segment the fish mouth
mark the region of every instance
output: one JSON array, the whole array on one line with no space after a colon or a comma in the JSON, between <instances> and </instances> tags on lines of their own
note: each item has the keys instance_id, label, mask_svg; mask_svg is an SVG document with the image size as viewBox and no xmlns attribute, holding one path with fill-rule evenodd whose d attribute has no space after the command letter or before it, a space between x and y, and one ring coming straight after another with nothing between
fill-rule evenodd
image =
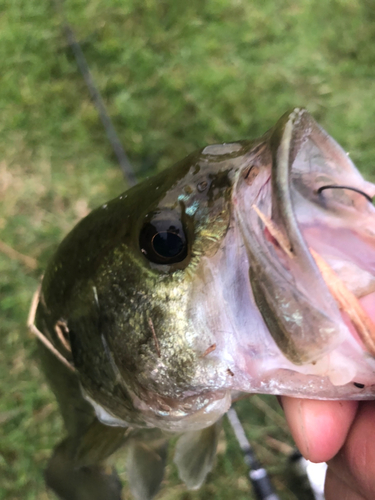
<instances>
[{"instance_id":1,"label":"fish mouth","mask_svg":"<svg viewBox=\"0 0 375 500\"><path fill-rule=\"evenodd\" d=\"M134 413L135 418L128 414L114 411L95 399L81 385L81 391L83 396L92 406L99 421L105 425L117 427L147 427L151 428L156 427L166 432L196 431L214 424L229 408L231 404L231 395L230 390L226 390L212 391L191 397L187 397L182 400L165 400L160 396L149 393L147 397L140 398L133 394Z\"/></svg>"},{"instance_id":2,"label":"fish mouth","mask_svg":"<svg viewBox=\"0 0 375 500\"><path fill-rule=\"evenodd\" d=\"M285 357L295 365L316 364L335 350L364 352L371 357L375 357L375 210L371 202L375 192L375 186L364 180L340 146L316 123L306 110L298 108L283 116L276 125L264 138L269 165L251 178L251 185L258 188L255 194L249 196L249 187L242 189L246 183L243 176L236 191L240 199L238 215L248 255L250 282L254 300L275 342Z\"/></svg>"}]
</instances>

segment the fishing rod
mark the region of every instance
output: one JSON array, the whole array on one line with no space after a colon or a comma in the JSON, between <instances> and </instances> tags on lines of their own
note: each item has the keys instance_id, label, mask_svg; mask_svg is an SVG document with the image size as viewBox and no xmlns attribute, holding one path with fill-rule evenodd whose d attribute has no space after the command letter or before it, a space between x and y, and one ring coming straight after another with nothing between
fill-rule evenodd
<instances>
[{"instance_id":1,"label":"fishing rod","mask_svg":"<svg viewBox=\"0 0 375 500\"><path fill-rule=\"evenodd\" d=\"M227 417L237 439L239 445L243 453L244 460L249 469L248 477L253 488L257 500L281 500L275 492L268 474L265 468L261 465L256 456L245 433L244 429L238 417L236 410L232 406L227 413Z\"/></svg>"},{"instance_id":2,"label":"fishing rod","mask_svg":"<svg viewBox=\"0 0 375 500\"><path fill-rule=\"evenodd\" d=\"M67 21L63 11L62 0L53 0L56 10L62 18L62 25L68 44L72 51L79 69L84 79L90 94L98 113L108 139L111 145L119 164L121 170L125 179L131 188L137 181L133 168L124 149L111 119L108 113L103 99L99 90L96 85L81 47L75 36L73 29Z\"/></svg>"},{"instance_id":3,"label":"fishing rod","mask_svg":"<svg viewBox=\"0 0 375 500\"><path fill-rule=\"evenodd\" d=\"M312 495L314 500L325 500L324 491L324 486L327 469L327 463L323 462L318 463L314 463L304 458L300 452L296 449L289 455L289 462L297 476L302 484L307 484L308 488Z\"/></svg>"},{"instance_id":4,"label":"fishing rod","mask_svg":"<svg viewBox=\"0 0 375 500\"><path fill-rule=\"evenodd\" d=\"M108 139L116 156L125 180L130 187L137 183L137 179L130 161L121 142L111 119L108 113L103 99L99 90L96 85L81 47L75 36L74 31L66 19L63 10L63 0L53 0L56 10L62 18L62 25L66 38L75 58L78 68L84 79L94 104L96 108ZM257 500L280 500L280 498L275 492L268 474L266 470L260 463L254 452L247 438L243 427L233 406L227 413L227 417L236 437L243 454L244 460L249 469L248 477L254 491ZM305 470L305 474L308 477L311 487L314 474L308 473L307 465L304 462ZM323 494L320 497L312 487L316 500L324 500ZM321 474L318 478L317 482L321 483Z\"/></svg>"}]
</instances>

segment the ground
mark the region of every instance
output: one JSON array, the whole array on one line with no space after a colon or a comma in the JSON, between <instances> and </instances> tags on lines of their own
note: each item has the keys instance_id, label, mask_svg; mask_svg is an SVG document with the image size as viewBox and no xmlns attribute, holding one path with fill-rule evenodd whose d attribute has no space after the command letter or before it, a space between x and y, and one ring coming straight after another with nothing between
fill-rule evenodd
<instances>
[{"instance_id":1,"label":"ground","mask_svg":"<svg viewBox=\"0 0 375 500\"><path fill-rule=\"evenodd\" d=\"M301 104L349 151L356 164L370 179L375 180L374 118L375 114L375 11L372 0L293 0L273 3L260 0L191 0L186 2L153 0L65 0L65 15L73 26L122 141L140 179L161 170L204 144L258 137L288 109ZM0 326L0 500L46 500L53 497L43 487L42 470L54 444L61 438L63 430L54 399L38 367L34 342L25 326L31 296L51 254L67 231L89 210L127 189L63 32L61 15L53 2L45 0L0 0ZM279 442L292 443L274 398L258 398L238 405L242 420L260 458L267 465L282 499L296 500L286 481L287 459ZM174 466L170 464L160 499L252 499L246 477L246 468L228 425L220 443L216 468L200 492L186 492L179 481Z\"/></svg>"}]
</instances>

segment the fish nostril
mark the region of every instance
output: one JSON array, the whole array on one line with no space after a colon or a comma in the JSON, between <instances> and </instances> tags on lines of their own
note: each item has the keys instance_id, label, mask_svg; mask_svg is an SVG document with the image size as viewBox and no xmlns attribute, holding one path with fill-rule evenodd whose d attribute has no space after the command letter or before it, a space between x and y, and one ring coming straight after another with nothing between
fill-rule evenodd
<instances>
[{"instance_id":1,"label":"fish nostril","mask_svg":"<svg viewBox=\"0 0 375 500\"><path fill-rule=\"evenodd\" d=\"M206 189L208 185L207 181L203 181L199 183L198 182L197 188L198 192L204 192Z\"/></svg>"}]
</instances>

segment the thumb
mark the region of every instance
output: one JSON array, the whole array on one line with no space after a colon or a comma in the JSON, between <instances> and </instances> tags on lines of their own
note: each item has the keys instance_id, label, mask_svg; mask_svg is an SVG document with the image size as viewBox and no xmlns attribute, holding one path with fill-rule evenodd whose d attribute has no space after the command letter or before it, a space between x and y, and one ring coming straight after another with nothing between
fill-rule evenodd
<instances>
[{"instance_id":1,"label":"thumb","mask_svg":"<svg viewBox=\"0 0 375 500\"><path fill-rule=\"evenodd\" d=\"M331 401L311 400L286 397L282 397L282 403L288 425L297 446L304 457L314 462L321 462L329 460L337 453L344 443L349 430L357 411L358 402L354 401Z\"/></svg>"}]
</instances>

